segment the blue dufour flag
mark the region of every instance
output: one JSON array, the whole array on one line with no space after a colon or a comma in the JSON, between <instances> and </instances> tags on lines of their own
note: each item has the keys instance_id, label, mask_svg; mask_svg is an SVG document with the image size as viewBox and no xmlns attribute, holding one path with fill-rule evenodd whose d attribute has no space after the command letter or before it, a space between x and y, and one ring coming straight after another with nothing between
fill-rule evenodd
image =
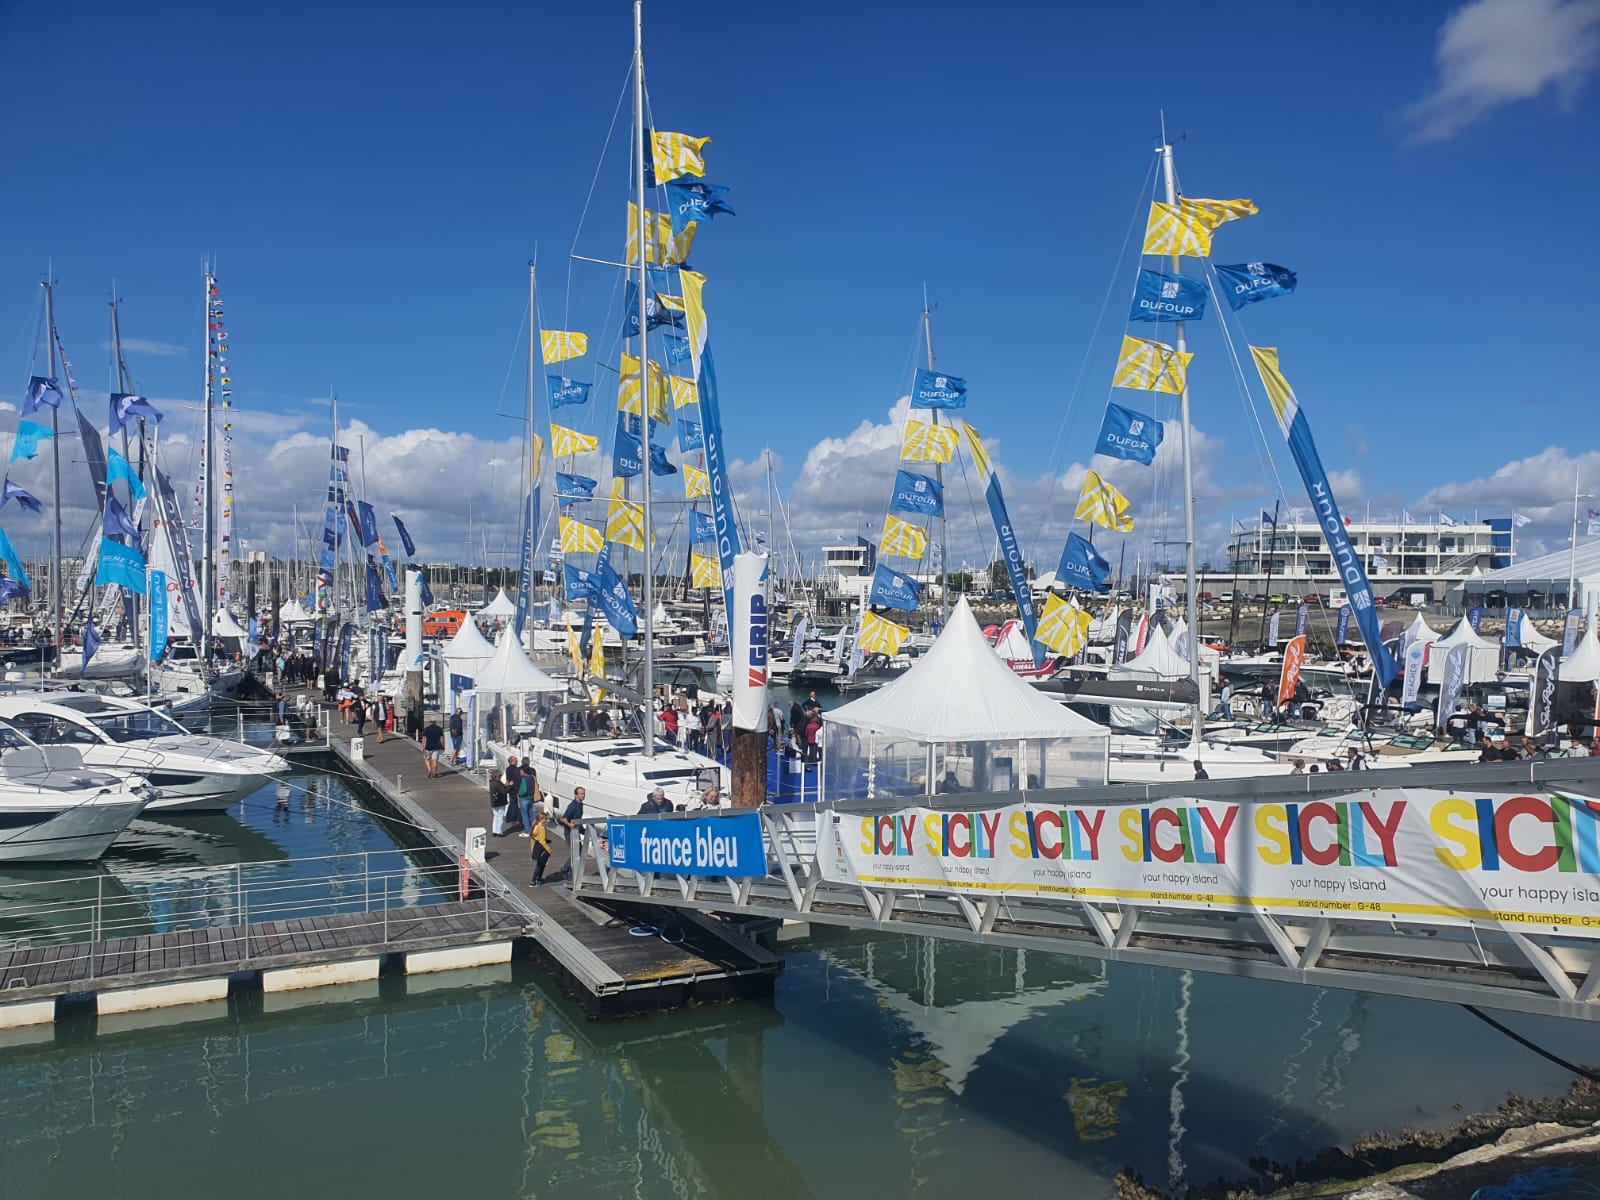
<instances>
[{"instance_id":1,"label":"blue dufour flag","mask_svg":"<svg viewBox=\"0 0 1600 1200\"><path fill-rule=\"evenodd\" d=\"M951 375L920 368L916 370L911 398L911 407L915 409L959 409L967 407L967 385L965 380Z\"/></svg>"},{"instance_id":2,"label":"blue dufour flag","mask_svg":"<svg viewBox=\"0 0 1600 1200\"><path fill-rule=\"evenodd\" d=\"M1075 533L1069 533L1056 573L1059 582L1067 583L1085 590L1097 592L1107 590L1110 573L1109 563L1088 540Z\"/></svg>"},{"instance_id":3,"label":"blue dufour flag","mask_svg":"<svg viewBox=\"0 0 1600 1200\"><path fill-rule=\"evenodd\" d=\"M639 474L643 471L642 424L638 415L619 413L613 453L613 475L618 478L630 478Z\"/></svg>"},{"instance_id":4,"label":"blue dufour flag","mask_svg":"<svg viewBox=\"0 0 1600 1200\"><path fill-rule=\"evenodd\" d=\"M592 383L580 381L564 376L551 374L547 376L550 408L555 409L567 406L584 404L588 401Z\"/></svg>"},{"instance_id":5,"label":"blue dufour flag","mask_svg":"<svg viewBox=\"0 0 1600 1200\"><path fill-rule=\"evenodd\" d=\"M1471 609L1467 612L1466 617L1470 627L1474 633L1480 632L1481 625L1485 610L1484 606L1480 605Z\"/></svg>"},{"instance_id":6,"label":"blue dufour flag","mask_svg":"<svg viewBox=\"0 0 1600 1200\"><path fill-rule=\"evenodd\" d=\"M132 539L132 545L139 546L139 531L137 526L131 519L114 496L108 495L102 517L102 532L104 536L112 537L124 535Z\"/></svg>"},{"instance_id":7,"label":"blue dufour flag","mask_svg":"<svg viewBox=\"0 0 1600 1200\"><path fill-rule=\"evenodd\" d=\"M902 469L897 470L889 510L914 515L938 517L943 515L942 488L936 479Z\"/></svg>"},{"instance_id":8,"label":"blue dufour flag","mask_svg":"<svg viewBox=\"0 0 1600 1200\"><path fill-rule=\"evenodd\" d=\"M704 431L701 424L680 416L678 424L678 434L680 450L686 452L704 448Z\"/></svg>"},{"instance_id":9,"label":"blue dufour flag","mask_svg":"<svg viewBox=\"0 0 1600 1200\"><path fill-rule=\"evenodd\" d=\"M364 547L372 546L378 542L379 536L375 514L372 506L363 500L357 503L357 523Z\"/></svg>"},{"instance_id":10,"label":"blue dufour flag","mask_svg":"<svg viewBox=\"0 0 1600 1200\"><path fill-rule=\"evenodd\" d=\"M633 637L637 631L637 612L625 584L610 565L608 554L597 559L596 568L591 577L594 587L593 596L598 603L608 622L622 637Z\"/></svg>"},{"instance_id":11,"label":"blue dufour flag","mask_svg":"<svg viewBox=\"0 0 1600 1200\"><path fill-rule=\"evenodd\" d=\"M564 568L565 595L569 602L585 598L596 598L598 593L597 583L593 572L567 563Z\"/></svg>"},{"instance_id":12,"label":"blue dufour flag","mask_svg":"<svg viewBox=\"0 0 1600 1200\"><path fill-rule=\"evenodd\" d=\"M152 570L149 576L150 584L149 605L150 635L150 656L152 661L157 661L164 657L167 648L170 627L168 602L167 577L164 571Z\"/></svg>"},{"instance_id":13,"label":"blue dufour flag","mask_svg":"<svg viewBox=\"0 0 1600 1200\"><path fill-rule=\"evenodd\" d=\"M86 618L83 634L83 649L82 662L80 668L80 677L84 674L90 661L101 645L101 640L94 627L92 614Z\"/></svg>"},{"instance_id":14,"label":"blue dufour flag","mask_svg":"<svg viewBox=\"0 0 1600 1200\"><path fill-rule=\"evenodd\" d=\"M159 423L164 415L145 398L134 394L114 394L110 395L110 430L114 432L124 427L127 421L136 417L146 419ZM348 450L344 454L347 459Z\"/></svg>"},{"instance_id":15,"label":"blue dufour flag","mask_svg":"<svg viewBox=\"0 0 1600 1200\"><path fill-rule=\"evenodd\" d=\"M1237 311L1247 304L1293 293L1297 284L1296 273L1283 267L1268 263L1255 262L1232 265L1213 265L1220 285L1232 309Z\"/></svg>"},{"instance_id":16,"label":"blue dufour flag","mask_svg":"<svg viewBox=\"0 0 1600 1200\"><path fill-rule=\"evenodd\" d=\"M555 477L558 502L559 506L565 508L593 498L597 480L583 475L557 471Z\"/></svg>"},{"instance_id":17,"label":"blue dufour flag","mask_svg":"<svg viewBox=\"0 0 1600 1200\"><path fill-rule=\"evenodd\" d=\"M869 605L911 611L916 610L920 602L920 585L908 575L898 572L880 563L876 568L869 596Z\"/></svg>"},{"instance_id":18,"label":"blue dufour flag","mask_svg":"<svg viewBox=\"0 0 1600 1200\"><path fill-rule=\"evenodd\" d=\"M387 607L387 603L382 592L382 582L374 557L368 554L366 563L365 580L365 610L371 612Z\"/></svg>"},{"instance_id":19,"label":"blue dufour flag","mask_svg":"<svg viewBox=\"0 0 1600 1200\"><path fill-rule=\"evenodd\" d=\"M42 512L42 504L38 499L25 489L13 483L7 477L3 484L3 491L0 491L0 508L13 499L26 511L37 514Z\"/></svg>"},{"instance_id":20,"label":"blue dufour flag","mask_svg":"<svg viewBox=\"0 0 1600 1200\"><path fill-rule=\"evenodd\" d=\"M1093 452L1150 466L1165 435L1162 423L1144 414L1115 403L1108 404Z\"/></svg>"},{"instance_id":21,"label":"blue dufour flag","mask_svg":"<svg viewBox=\"0 0 1600 1200\"><path fill-rule=\"evenodd\" d=\"M685 321L684 313L668 308L661 303L656 290L647 290L645 302L647 327L653 329L663 326L681 328ZM622 337L633 337L638 335L638 286L635 280L630 279L627 283L625 292Z\"/></svg>"},{"instance_id":22,"label":"blue dufour flag","mask_svg":"<svg viewBox=\"0 0 1600 1200\"><path fill-rule=\"evenodd\" d=\"M51 427L26 420L20 420L16 434L10 461L14 462L20 459L31 459L36 456L42 443L55 436Z\"/></svg>"},{"instance_id":23,"label":"blue dufour flag","mask_svg":"<svg viewBox=\"0 0 1600 1200\"><path fill-rule=\"evenodd\" d=\"M537 533L538 511L536 490L531 489L525 494L522 518L517 597L513 622L514 635L520 639L526 622L532 592L534 568L534 540Z\"/></svg>"},{"instance_id":24,"label":"blue dufour flag","mask_svg":"<svg viewBox=\"0 0 1600 1200\"><path fill-rule=\"evenodd\" d=\"M727 187L688 178L680 178L664 185L668 199L671 228L674 234L681 233L689 223L712 219L715 214L737 215L721 200L727 191Z\"/></svg>"},{"instance_id":25,"label":"blue dufour flag","mask_svg":"<svg viewBox=\"0 0 1600 1200\"><path fill-rule=\"evenodd\" d=\"M414 557L416 553L416 548L413 540L402 520L397 514L391 513L391 518L400 537L405 553L408 558Z\"/></svg>"},{"instance_id":26,"label":"blue dufour flag","mask_svg":"<svg viewBox=\"0 0 1600 1200\"><path fill-rule=\"evenodd\" d=\"M671 334L664 334L663 338L668 364L676 364L691 359L691 350L687 338Z\"/></svg>"},{"instance_id":27,"label":"blue dufour flag","mask_svg":"<svg viewBox=\"0 0 1600 1200\"><path fill-rule=\"evenodd\" d=\"M677 474L679 468L668 459L665 448L652 443L649 448L651 471L654 476L664 476Z\"/></svg>"},{"instance_id":28,"label":"blue dufour flag","mask_svg":"<svg viewBox=\"0 0 1600 1200\"><path fill-rule=\"evenodd\" d=\"M715 523L711 517L691 508L689 515L690 542L696 544L702 544L716 541Z\"/></svg>"},{"instance_id":29,"label":"blue dufour flag","mask_svg":"<svg viewBox=\"0 0 1600 1200\"><path fill-rule=\"evenodd\" d=\"M95 579L95 586L116 585L141 595L146 592L145 560L138 550L104 537L101 541Z\"/></svg>"},{"instance_id":30,"label":"blue dufour flag","mask_svg":"<svg viewBox=\"0 0 1600 1200\"><path fill-rule=\"evenodd\" d=\"M22 416L26 417L36 412L42 407L58 409L64 397L56 378L32 376L30 380L22 409Z\"/></svg>"},{"instance_id":31,"label":"blue dufour flag","mask_svg":"<svg viewBox=\"0 0 1600 1200\"><path fill-rule=\"evenodd\" d=\"M1335 636L1336 646L1345 644L1352 613L1352 607L1347 603L1340 607Z\"/></svg>"},{"instance_id":32,"label":"blue dufour flag","mask_svg":"<svg viewBox=\"0 0 1600 1200\"><path fill-rule=\"evenodd\" d=\"M106 485L122 480L126 483L130 497L135 500L143 500L147 498L146 489L125 457L114 448L107 448L106 453L107 462L106 469Z\"/></svg>"},{"instance_id":33,"label":"blue dufour flag","mask_svg":"<svg viewBox=\"0 0 1600 1200\"><path fill-rule=\"evenodd\" d=\"M1015 530L1010 522L997 473L991 471L986 491L986 497L999 540L1002 559L1005 563L1019 611L1034 657L1035 667L1043 667L1047 649L1035 640L1037 632L1037 612L1029 585L1025 562Z\"/></svg>"},{"instance_id":34,"label":"blue dufour flag","mask_svg":"<svg viewBox=\"0 0 1600 1200\"><path fill-rule=\"evenodd\" d=\"M1133 322L1174 322L1200 320L1204 315L1208 294L1203 281L1150 269L1140 269L1129 317Z\"/></svg>"}]
</instances>

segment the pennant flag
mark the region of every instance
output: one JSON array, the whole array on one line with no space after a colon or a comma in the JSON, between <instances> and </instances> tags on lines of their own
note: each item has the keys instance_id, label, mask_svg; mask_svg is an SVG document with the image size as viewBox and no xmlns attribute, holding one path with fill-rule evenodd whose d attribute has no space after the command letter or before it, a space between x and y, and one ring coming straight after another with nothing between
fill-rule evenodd
<instances>
[{"instance_id":1,"label":"pennant flag","mask_svg":"<svg viewBox=\"0 0 1600 1200\"><path fill-rule=\"evenodd\" d=\"M715 522L709 515L701 513L697 510L691 509L689 513L689 536L692 544L714 543L716 539L716 533Z\"/></svg>"},{"instance_id":2,"label":"pennant flag","mask_svg":"<svg viewBox=\"0 0 1600 1200\"><path fill-rule=\"evenodd\" d=\"M929 517L937 517L943 515L942 496L942 487L935 478L900 469L896 474L889 511Z\"/></svg>"},{"instance_id":3,"label":"pennant flag","mask_svg":"<svg viewBox=\"0 0 1600 1200\"><path fill-rule=\"evenodd\" d=\"M139 550L104 537L101 541L95 579L95 586L117 585L142 596L146 592L145 560Z\"/></svg>"},{"instance_id":4,"label":"pennant flag","mask_svg":"<svg viewBox=\"0 0 1600 1200\"><path fill-rule=\"evenodd\" d=\"M1251 303L1291 294L1297 286L1296 272L1270 263L1253 262L1243 264L1214 266L1220 286L1232 309L1236 311Z\"/></svg>"},{"instance_id":5,"label":"pennant flag","mask_svg":"<svg viewBox=\"0 0 1600 1200\"><path fill-rule=\"evenodd\" d=\"M555 477L558 503L563 508L592 499L598 480L582 475L563 472L557 472Z\"/></svg>"},{"instance_id":6,"label":"pennant flag","mask_svg":"<svg viewBox=\"0 0 1600 1200\"><path fill-rule=\"evenodd\" d=\"M164 415L142 396L115 393L110 395L110 431L115 432L123 428L128 421L136 417L150 420L159 423Z\"/></svg>"},{"instance_id":7,"label":"pennant flag","mask_svg":"<svg viewBox=\"0 0 1600 1200\"><path fill-rule=\"evenodd\" d=\"M5 532L0 529L0 559L6 564L8 573L6 582L15 584L20 590L21 595L26 596L31 589L31 582L15 549Z\"/></svg>"},{"instance_id":8,"label":"pennant flag","mask_svg":"<svg viewBox=\"0 0 1600 1200\"><path fill-rule=\"evenodd\" d=\"M102 524L102 535L109 537L124 535L133 539L132 545L139 546L139 531L137 526L130 518L115 497L108 495L103 513Z\"/></svg>"},{"instance_id":9,"label":"pennant flag","mask_svg":"<svg viewBox=\"0 0 1600 1200\"><path fill-rule=\"evenodd\" d=\"M1148 269L1140 269L1129 319L1134 322L1170 322L1199 320L1203 318L1208 297L1205 281Z\"/></svg>"},{"instance_id":10,"label":"pennant flag","mask_svg":"<svg viewBox=\"0 0 1600 1200\"><path fill-rule=\"evenodd\" d=\"M94 626L92 612L86 619L83 635L83 647L82 662L80 668L80 677L85 672L90 661L101 645L101 640Z\"/></svg>"},{"instance_id":11,"label":"pennant flag","mask_svg":"<svg viewBox=\"0 0 1600 1200\"><path fill-rule=\"evenodd\" d=\"M670 182L666 187L672 231L679 232L690 223L710 219L716 214L737 215L722 199L728 188L696 180L695 182Z\"/></svg>"},{"instance_id":12,"label":"pennant flag","mask_svg":"<svg viewBox=\"0 0 1600 1200\"><path fill-rule=\"evenodd\" d=\"M920 368L916 370L911 398L911 407L917 409L956 409L965 408L967 387L965 379Z\"/></svg>"},{"instance_id":13,"label":"pennant flag","mask_svg":"<svg viewBox=\"0 0 1600 1200\"><path fill-rule=\"evenodd\" d=\"M681 451L704 450L704 429L700 423L680 417L679 422L679 446Z\"/></svg>"},{"instance_id":14,"label":"pennant flag","mask_svg":"<svg viewBox=\"0 0 1600 1200\"><path fill-rule=\"evenodd\" d=\"M591 383L575 380L565 376L551 374L547 376L550 408L554 409L571 405L585 404L588 400L591 387Z\"/></svg>"},{"instance_id":15,"label":"pennant flag","mask_svg":"<svg viewBox=\"0 0 1600 1200\"><path fill-rule=\"evenodd\" d=\"M31 460L38 454L41 443L55 436L51 427L26 420L20 420L9 462L14 462L20 459Z\"/></svg>"},{"instance_id":16,"label":"pennant flag","mask_svg":"<svg viewBox=\"0 0 1600 1200\"><path fill-rule=\"evenodd\" d=\"M698 554L690 554L690 566L691 586L699 588L721 587L721 577L718 562L714 557Z\"/></svg>"},{"instance_id":17,"label":"pennant flag","mask_svg":"<svg viewBox=\"0 0 1600 1200\"><path fill-rule=\"evenodd\" d=\"M708 473L705 470L685 463L683 470L686 499L692 500L698 498L709 497L711 493Z\"/></svg>"},{"instance_id":18,"label":"pennant flag","mask_svg":"<svg viewBox=\"0 0 1600 1200\"><path fill-rule=\"evenodd\" d=\"M1360 557L1351 542L1314 443L1307 419L1279 366L1277 348L1249 348L1316 513L1336 573L1343 584L1380 686L1387 689L1399 667L1383 643L1373 592Z\"/></svg>"},{"instance_id":19,"label":"pennant flag","mask_svg":"<svg viewBox=\"0 0 1600 1200\"><path fill-rule=\"evenodd\" d=\"M664 184L685 175L703 177L705 172L704 148L711 141L711 137L695 137L680 133L651 131L651 159L654 176L658 183Z\"/></svg>"},{"instance_id":20,"label":"pennant flag","mask_svg":"<svg viewBox=\"0 0 1600 1200\"><path fill-rule=\"evenodd\" d=\"M670 376L668 380L673 406L677 410L689 405L694 405L698 403L698 391L694 380L675 376Z\"/></svg>"},{"instance_id":21,"label":"pennant flag","mask_svg":"<svg viewBox=\"0 0 1600 1200\"><path fill-rule=\"evenodd\" d=\"M125 482L131 498L135 500L145 500L147 496L146 488L138 478L127 459L114 448L108 448L106 452L107 461L106 480L108 484L121 480Z\"/></svg>"},{"instance_id":22,"label":"pennant flag","mask_svg":"<svg viewBox=\"0 0 1600 1200\"><path fill-rule=\"evenodd\" d=\"M923 529L890 514L885 519L883 535L879 545L879 554L916 559L920 559L926 550L927 536Z\"/></svg>"},{"instance_id":23,"label":"pennant flag","mask_svg":"<svg viewBox=\"0 0 1600 1200\"><path fill-rule=\"evenodd\" d=\"M1144 414L1114 403L1109 403L1093 451L1110 457L1135 462L1148 466L1152 464L1157 450L1163 441L1163 424Z\"/></svg>"},{"instance_id":24,"label":"pennant flag","mask_svg":"<svg viewBox=\"0 0 1600 1200\"><path fill-rule=\"evenodd\" d=\"M952 460L958 440L958 433L953 427L936 425L909 418L904 431L900 461L943 463L948 463Z\"/></svg>"},{"instance_id":25,"label":"pennant flag","mask_svg":"<svg viewBox=\"0 0 1600 1200\"><path fill-rule=\"evenodd\" d=\"M1109 563L1088 540L1075 533L1070 532L1057 570L1057 580L1089 591L1100 592L1107 590L1110 573Z\"/></svg>"},{"instance_id":26,"label":"pennant flag","mask_svg":"<svg viewBox=\"0 0 1600 1200\"><path fill-rule=\"evenodd\" d=\"M3 484L3 491L0 491L0 509L8 502L15 499L24 510L37 514L42 513L42 503L29 492L6 478Z\"/></svg>"},{"instance_id":27,"label":"pennant flag","mask_svg":"<svg viewBox=\"0 0 1600 1200\"><path fill-rule=\"evenodd\" d=\"M588 339L587 334L579 332L551 331L547 330L540 333L543 362L548 366L587 354Z\"/></svg>"},{"instance_id":28,"label":"pennant flag","mask_svg":"<svg viewBox=\"0 0 1600 1200\"><path fill-rule=\"evenodd\" d=\"M599 447L598 439L572 429L552 424L551 429L551 442L552 454L557 457L568 457L596 451Z\"/></svg>"},{"instance_id":29,"label":"pennant flag","mask_svg":"<svg viewBox=\"0 0 1600 1200\"><path fill-rule=\"evenodd\" d=\"M558 520L560 549L565 553L598 553L605 543L600 530L575 519L560 516Z\"/></svg>"},{"instance_id":30,"label":"pennant flag","mask_svg":"<svg viewBox=\"0 0 1600 1200\"><path fill-rule=\"evenodd\" d=\"M1059 655L1070 657L1080 652L1087 643L1087 633L1092 620L1091 614L1058 596L1046 595L1035 640Z\"/></svg>"},{"instance_id":31,"label":"pennant flag","mask_svg":"<svg viewBox=\"0 0 1600 1200\"><path fill-rule=\"evenodd\" d=\"M980 478L990 475L991 468L989 456L981 440L979 432L972 426L965 422L961 422L961 431L974 461L974 465Z\"/></svg>"},{"instance_id":32,"label":"pennant flag","mask_svg":"<svg viewBox=\"0 0 1600 1200\"><path fill-rule=\"evenodd\" d=\"M1226 200L1194 199L1181 198L1175 205L1159 202L1152 203L1142 252L1149 255L1206 257L1210 255L1212 232L1222 224L1258 213L1258 207L1248 199Z\"/></svg>"},{"instance_id":33,"label":"pennant flag","mask_svg":"<svg viewBox=\"0 0 1600 1200\"><path fill-rule=\"evenodd\" d=\"M407 558L413 558L416 554L415 544L404 523L397 514L391 513L391 517L401 540Z\"/></svg>"},{"instance_id":34,"label":"pennant flag","mask_svg":"<svg viewBox=\"0 0 1600 1200\"><path fill-rule=\"evenodd\" d=\"M640 415L639 358L625 353L620 356L620 373L618 399L618 411L634 415ZM666 378L660 365L650 361L647 366L650 417L653 421L664 423L670 420L667 396Z\"/></svg>"},{"instance_id":35,"label":"pennant flag","mask_svg":"<svg viewBox=\"0 0 1600 1200\"><path fill-rule=\"evenodd\" d=\"M43 407L58 409L64 397L56 378L32 376L30 379L21 415L25 417L33 414Z\"/></svg>"},{"instance_id":36,"label":"pennant flag","mask_svg":"<svg viewBox=\"0 0 1600 1200\"><path fill-rule=\"evenodd\" d=\"M1186 389L1186 372L1193 355L1189 352L1179 352L1173 347L1157 341L1140 339L1125 335L1113 382L1115 387L1179 394Z\"/></svg>"},{"instance_id":37,"label":"pennant flag","mask_svg":"<svg viewBox=\"0 0 1600 1200\"><path fill-rule=\"evenodd\" d=\"M681 265L687 262L698 227L692 221L680 231L674 232L668 215L647 210L644 255L644 263L665 266ZM639 249L638 206L631 200L628 205L628 222L624 261L637 264ZM676 307L663 301L663 306L671 312Z\"/></svg>"},{"instance_id":38,"label":"pennant flag","mask_svg":"<svg viewBox=\"0 0 1600 1200\"><path fill-rule=\"evenodd\" d=\"M1134 519L1128 515L1129 502L1125 496L1096 472L1090 469L1086 474L1075 513L1076 518L1085 520L1105 528L1128 532L1134 528Z\"/></svg>"},{"instance_id":39,"label":"pennant flag","mask_svg":"<svg viewBox=\"0 0 1600 1200\"><path fill-rule=\"evenodd\" d=\"M855 645L862 653L878 653L894 656L909 633L909 629L868 611L863 611Z\"/></svg>"},{"instance_id":40,"label":"pennant flag","mask_svg":"<svg viewBox=\"0 0 1600 1200\"><path fill-rule=\"evenodd\" d=\"M880 563L876 567L868 601L870 605L915 612L920 603L920 585L909 576Z\"/></svg>"}]
</instances>

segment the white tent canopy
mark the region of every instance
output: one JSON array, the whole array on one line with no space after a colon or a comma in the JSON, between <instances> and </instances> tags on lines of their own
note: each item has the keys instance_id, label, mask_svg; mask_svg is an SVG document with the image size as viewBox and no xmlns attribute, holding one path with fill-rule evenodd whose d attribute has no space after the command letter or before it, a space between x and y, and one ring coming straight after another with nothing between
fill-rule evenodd
<instances>
[{"instance_id":1,"label":"white tent canopy","mask_svg":"<svg viewBox=\"0 0 1600 1200\"><path fill-rule=\"evenodd\" d=\"M234 638L242 640L247 640L249 636L248 631L228 612L224 609L219 609L214 616L212 628L213 637Z\"/></svg>"},{"instance_id":2,"label":"white tent canopy","mask_svg":"<svg viewBox=\"0 0 1600 1200\"><path fill-rule=\"evenodd\" d=\"M483 635L472 620L463 620L457 632L441 649L441 655L452 674L473 676L490 661L496 649Z\"/></svg>"},{"instance_id":3,"label":"white tent canopy","mask_svg":"<svg viewBox=\"0 0 1600 1200\"><path fill-rule=\"evenodd\" d=\"M314 615L305 609L298 598L292 598L281 606L278 615L281 621L291 623L301 623L315 620Z\"/></svg>"},{"instance_id":4,"label":"white tent canopy","mask_svg":"<svg viewBox=\"0 0 1600 1200\"><path fill-rule=\"evenodd\" d=\"M1450 632L1433 643L1429 658L1427 678L1430 684L1443 684L1446 658L1457 647L1466 647L1466 668L1462 682L1470 684L1494 679L1498 670L1500 649L1497 643L1484 638L1473 630L1469 621L1463 617Z\"/></svg>"},{"instance_id":5,"label":"white tent canopy","mask_svg":"<svg viewBox=\"0 0 1600 1200\"><path fill-rule=\"evenodd\" d=\"M1559 640L1548 637L1538 631L1525 611L1520 614L1520 649L1538 654L1562 644Z\"/></svg>"},{"instance_id":6,"label":"white tent canopy","mask_svg":"<svg viewBox=\"0 0 1600 1200\"><path fill-rule=\"evenodd\" d=\"M1439 641L1441 636L1429 626L1419 612L1403 635L1404 644L1408 646L1416 641L1426 645Z\"/></svg>"},{"instance_id":7,"label":"white tent canopy","mask_svg":"<svg viewBox=\"0 0 1600 1200\"><path fill-rule=\"evenodd\" d=\"M984 638L963 595L935 643L903 675L861 698L824 714L824 722L925 743L1102 737L1109 731L1034 690L1006 666Z\"/></svg>"},{"instance_id":8,"label":"white tent canopy","mask_svg":"<svg viewBox=\"0 0 1600 1200\"><path fill-rule=\"evenodd\" d=\"M504 588L500 588L494 600L478 611L477 615L481 617L500 618L506 618L514 616L516 611L515 605L506 592Z\"/></svg>"},{"instance_id":9,"label":"white tent canopy","mask_svg":"<svg viewBox=\"0 0 1600 1200\"><path fill-rule=\"evenodd\" d=\"M1589 683L1600 681L1600 641L1596 635L1595 618L1591 615L1587 629L1579 639L1572 654L1565 657L1560 664L1559 678L1562 683Z\"/></svg>"},{"instance_id":10,"label":"white tent canopy","mask_svg":"<svg viewBox=\"0 0 1600 1200\"><path fill-rule=\"evenodd\" d=\"M1138 677L1152 677L1162 679L1181 679L1189 677L1188 661L1178 654L1165 631L1152 624L1143 651L1121 664L1108 668L1107 679L1122 680ZM1113 705L1110 711L1112 727L1151 734L1160 726L1155 710L1145 706Z\"/></svg>"},{"instance_id":11,"label":"white tent canopy","mask_svg":"<svg viewBox=\"0 0 1600 1200\"><path fill-rule=\"evenodd\" d=\"M517 639L510 636L508 630L503 632L489 659L472 677L475 690L505 695L535 692L560 692L566 690L565 684L553 678L533 664Z\"/></svg>"}]
</instances>

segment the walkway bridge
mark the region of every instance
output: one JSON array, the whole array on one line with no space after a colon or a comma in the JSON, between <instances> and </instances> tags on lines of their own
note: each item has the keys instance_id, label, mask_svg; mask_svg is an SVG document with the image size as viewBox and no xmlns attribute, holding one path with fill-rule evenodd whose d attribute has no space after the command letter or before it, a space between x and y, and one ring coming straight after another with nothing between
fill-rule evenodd
<instances>
[{"instance_id":1,"label":"walkway bridge","mask_svg":"<svg viewBox=\"0 0 1600 1200\"><path fill-rule=\"evenodd\" d=\"M574 893L612 908L637 903L693 909L735 920L811 922L1434 1000L1585 1020L1600 1020L1600 759L1577 758L1480 765L1450 765L1274 778L766 806L755 812L588 821ZM766 852L764 873L740 877L627 869L619 845L637 822L660 837L731 821L758 821Z\"/></svg>"}]
</instances>

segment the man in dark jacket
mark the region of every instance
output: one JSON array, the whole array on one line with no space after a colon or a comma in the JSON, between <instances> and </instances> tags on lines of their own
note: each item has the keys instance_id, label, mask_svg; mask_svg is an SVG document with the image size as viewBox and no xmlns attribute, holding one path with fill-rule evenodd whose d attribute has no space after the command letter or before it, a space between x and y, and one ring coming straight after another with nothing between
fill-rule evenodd
<instances>
[{"instance_id":1,"label":"man in dark jacket","mask_svg":"<svg viewBox=\"0 0 1600 1200\"><path fill-rule=\"evenodd\" d=\"M646 799L639 810L638 815L653 815L674 812L674 807L661 787L657 787Z\"/></svg>"}]
</instances>

